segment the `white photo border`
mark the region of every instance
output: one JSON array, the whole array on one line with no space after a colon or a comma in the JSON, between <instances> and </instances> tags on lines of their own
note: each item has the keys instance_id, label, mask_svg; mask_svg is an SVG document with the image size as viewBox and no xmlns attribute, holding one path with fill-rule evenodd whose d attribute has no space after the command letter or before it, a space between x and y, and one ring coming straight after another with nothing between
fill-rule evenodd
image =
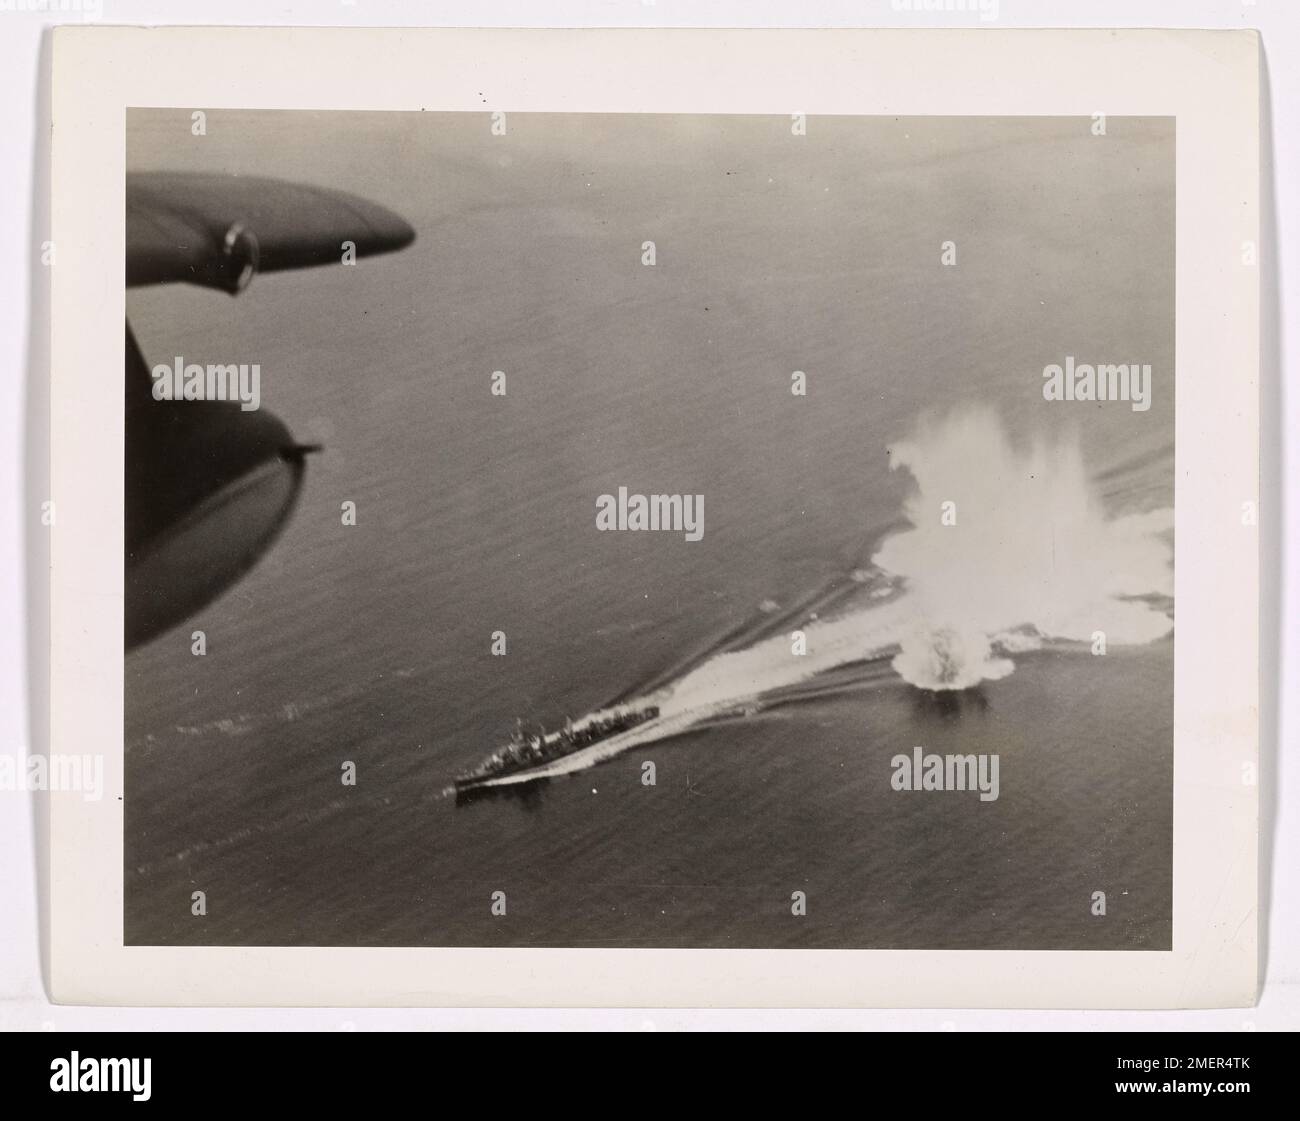
<instances>
[{"instance_id":1,"label":"white photo border","mask_svg":"<svg viewBox=\"0 0 1300 1121\"><path fill-rule=\"evenodd\" d=\"M1243 263L1243 244L1260 245L1259 40L1253 31L1061 30L466 30L62 27L54 34L52 237L59 250L51 281L51 495L59 516L51 541L51 753L104 754L104 798L90 803L75 793L50 793L46 931L51 998L61 1003L169 1005L1148 1008L1249 1006L1256 1002L1258 789L1242 776L1258 763L1259 537L1240 512L1259 497L1260 268ZM123 945L123 435L122 356L126 109L163 106L196 109L318 109L567 112L734 114L817 115L1026 116L1173 116L1177 120L1174 883L1172 951L1012 951L133 947Z\"/></svg>"}]
</instances>

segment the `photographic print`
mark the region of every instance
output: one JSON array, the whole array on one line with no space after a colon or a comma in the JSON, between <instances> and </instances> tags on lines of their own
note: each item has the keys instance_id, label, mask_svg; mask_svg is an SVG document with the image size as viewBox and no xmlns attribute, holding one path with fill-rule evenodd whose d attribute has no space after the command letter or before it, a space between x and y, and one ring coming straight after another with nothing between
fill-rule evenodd
<instances>
[{"instance_id":1,"label":"photographic print","mask_svg":"<svg viewBox=\"0 0 1300 1121\"><path fill-rule=\"evenodd\" d=\"M1173 946L1175 123L1173 116L715 114L502 112L129 108L125 117L124 939L127 945L1170 951Z\"/></svg>"}]
</instances>

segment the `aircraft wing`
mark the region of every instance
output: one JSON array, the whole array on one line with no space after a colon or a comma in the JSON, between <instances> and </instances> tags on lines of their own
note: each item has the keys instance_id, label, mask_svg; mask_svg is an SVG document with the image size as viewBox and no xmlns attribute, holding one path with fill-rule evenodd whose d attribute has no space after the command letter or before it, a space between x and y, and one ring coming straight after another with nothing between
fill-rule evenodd
<instances>
[{"instance_id":1,"label":"aircraft wing","mask_svg":"<svg viewBox=\"0 0 1300 1121\"><path fill-rule=\"evenodd\" d=\"M288 518L304 481L306 454L316 448L295 442L285 425L267 410L245 411L232 400L154 400L150 368L127 325L125 355L125 641L128 649L141 645L203 608L238 580L266 552ZM249 176L153 172L128 174L126 188L126 286L184 282L239 293L257 272L343 264L345 242L351 242L357 257L400 249L414 240L414 231L403 219L378 204L335 190Z\"/></svg>"},{"instance_id":2,"label":"aircraft wing","mask_svg":"<svg viewBox=\"0 0 1300 1121\"><path fill-rule=\"evenodd\" d=\"M157 171L128 173L126 184L126 286L181 282L239 293L257 273L341 263L345 242L352 242L357 258L403 248L414 240L415 232L402 218L378 204L341 191L255 176Z\"/></svg>"}]
</instances>

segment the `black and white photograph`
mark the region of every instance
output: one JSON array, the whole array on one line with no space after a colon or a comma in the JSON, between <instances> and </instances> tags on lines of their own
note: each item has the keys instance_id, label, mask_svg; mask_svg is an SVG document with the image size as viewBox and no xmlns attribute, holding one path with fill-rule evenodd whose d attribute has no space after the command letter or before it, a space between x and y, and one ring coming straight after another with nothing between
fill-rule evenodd
<instances>
[{"instance_id":1,"label":"black and white photograph","mask_svg":"<svg viewBox=\"0 0 1300 1121\"><path fill-rule=\"evenodd\" d=\"M362 1034L450 1032L876 1032L885 1076L939 1072L923 1092L997 1094L1003 1101L1251 1094L1286 1070L1255 1034L1300 1027L1300 899L1295 890L1295 609L1285 578L1300 513L1288 436L1300 419L1291 376L1300 245L1292 235L1300 15L1236 0L999 0L482 4L229 0L166 16L148 0L70 0L64 7L0 4L0 86L13 93L0 226L0 341L21 359L12 408L15 625L0 629L0 738L0 1029L33 1033L13 1077L34 1095L335 1108L433 1086L434 1064ZM1009 1032L1074 1036L1045 1055L973 1037ZM241 1034L313 1032L307 1064L285 1043ZM168 1035L222 1034L199 1048Z\"/></svg>"},{"instance_id":2,"label":"black and white photograph","mask_svg":"<svg viewBox=\"0 0 1300 1121\"><path fill-rule=\"evenodd\" d=\"M1172 117L915 117L186 110L137 108L126 113L125 943L130 944L1169 950L1172 934L1175 129Z\"/></svg>"}]
</instances>

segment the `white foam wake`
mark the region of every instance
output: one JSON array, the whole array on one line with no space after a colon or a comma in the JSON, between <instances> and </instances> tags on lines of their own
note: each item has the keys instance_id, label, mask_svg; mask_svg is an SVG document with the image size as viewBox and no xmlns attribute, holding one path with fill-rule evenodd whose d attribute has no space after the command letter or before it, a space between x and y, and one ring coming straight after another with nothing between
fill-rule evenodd
<instances>
[{"instance_id":1,"label":"white foam wake","mask_svg":"<svg viewBox=\"0 0 1300 1121\"><path fill-rule=\"evenodd\" d=\"M496 786L579 771L636 746L672 736L836 668L894 653L891 664L901 677L920 688L937 691L963 689L1013 673L1015 654L1036 648L1047 638L1119 645L1145 643L1168 634L1174 623L1162 608L1134 596L1172 596L1172 510L1108 519L1088 480L1077 443L1036 441L1029 449L1014 449L993 413L977 409L923 428L891 449L891 469L909 471L918 485L904 506L910 527L885 539L873 561L904 591L831 619L810 619L799 627L800 641L790 631L708 659L673 683L628 705L659 705L659 717L541 768L495 780Z\"/></svg>"}]
</instances>

